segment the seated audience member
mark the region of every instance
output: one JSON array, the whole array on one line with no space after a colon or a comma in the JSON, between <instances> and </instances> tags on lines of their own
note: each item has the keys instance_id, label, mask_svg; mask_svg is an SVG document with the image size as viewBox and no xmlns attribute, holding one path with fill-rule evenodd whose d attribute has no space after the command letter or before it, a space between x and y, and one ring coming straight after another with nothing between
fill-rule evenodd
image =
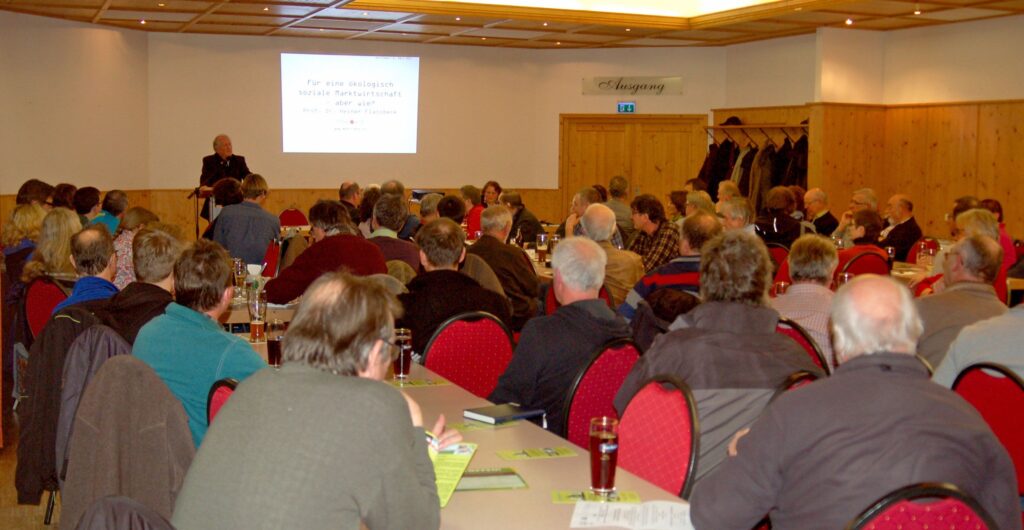
<instances>
[{"instance_id":1,"label":"seated audience member","mask_svg":"<svg viewBox=\"0 0 1024 530\"><path fill-rule=\"evenodd\" d=\"M486 208L492 206L499 205L500 197L503 192L503 189L499 183L493 180L487 182L482 189L481 197L483 206Z\"/></svg>"},{"instance_id":2,"label":"seated audience member","mask_svg":"<svg viewBox=\"0 0 1024 530\"><path fill-rule=\"evenodd\" d=\"M421 227L416 237L418 251L424 271L406 285L409 292L398 296L404 308L404 315L398 322L399 327L409 328L412 332L413 351L422 355L429 340L440 325L452 316L471 311L484 311L494 315L511 327L509 302L504 296L484 288L476 281L458 271L458 266L465 256L465 235L460 226L448 219L439 219Z\"/></svg>"},{"instance_id":3,"label":"seated audience member","mask_svg":"<svg viewBox=\"0 0 1024 530\"><path fill-rule=\"evenodd\" d=\"M52 202L52 207L61 207L70 209L74 209L73 197L78 188L74 185L69 183L59 183L54 188Z\"/></svg>"},{"instance_id":4,"label":"seated audience member","mask_svg":"<svg viewBox=\"0 0 1024 530\"><path fill-rule=\"evenodd\" d=\"M437 212L439 217L448 218L461 225L465 219L466 211L465 201L453 195L447 195L437 202Z\"/></svg>"},{"instance_id":5,"label":"seated audience member","mask_svg":"<svg viewBox=\"0 0 1024 530\"><path fill-rule=\"evenodd\" d=\"M505 243L512 226L511 211L500 205L485 210L481 217L483 236L468 249L468 253L482 258L490 267L499 280L505 294L511 303L512 311L511 321L513 330L518 331L537 312L538 279L529 258L522 249Z\"/></svg>"},{"instance_id":6,"label":"seated audience member","mask_svg":"<svg viewBox=\"0 0 1024 530\"><path fill-rule=\"evenodd\" d=\"M805 370L823 376L804 349L791 338L776 332L779 316L768 304L768 290L771 284L771 262L766 248L758 237L738 231L725 231L702 246L700 275L702 303L676 320L668 333L660 336L633 367L615 398L614 405L620 416L632 398L647 380L658 374L673 374L689 386L696 401L700 429L699 452L695 473L698 481L713 471L725 459L727 443L736 432L750 425L760 414L779 385L794 371Z\"/></svg>"},{"instance_id":7,"label":"seated audience member","mask_svg":"<svg viewBox=\"0 0 1024 530\"><path fill-rule=\"evenodd\" d=\"M628 321L632 320L641 301L646 299L657 290L665 288L699 295L700 291L701 247L722 232L722 226L714 215L700 212L686 218L683 224L679 241L679 256L644 276L634 285L622 304L618 306L617 312Z\"/></svg>"},{"instance_id":8,"label":"seated audience member","mask_svg":"<svg viewBox=\"0 0 1024 530\"><path fill-rule=\"evenodd\" d=\"M233 178L223 178L215 183L212 188L212 196L216 207L222 209L228 206L242 203L244 199L242 192L240 181ZM214 231L217 223L217 216L206 228L202 236L203 238L212 240Z\"/></svg>"},{"instance_id":9,"label":"seated audience member","mask_svg":"<svg viewBox=\"0 0 1024 530\"><path fill-rule=\"evenodd\" d=\"M420 198L420 204L419 215L421 223L421 227L441 217L438 211L438 204L444 196L439 193L429 193Z\"/></svg>"},{"instance_id":10,"label":"seated audience member","mask_svg":"<svg viewBox=\"0 0 1024 530\"><path fill-rule=\"evenodd\" d=\"M133 239L139 230L160 220L153 212L141 207L133 207L126 211L114 234L114 245L118 260L116 274L113 282L120 290L136 279L132 254L133 250L132 243Z\"/></svg>"},{"instance_id":11,"label":"seated audience member","mask_svg":"<svg viewBox=\"0 0 1024 530\"><path fill-rule=\"evenodd\" d=\"M207 400L209 391L214 382L229 377L241 381L266 366L247 341L223 330L217 319L229 308L233 297L232 276L230 257L222 247L214 242L201 240L184 250L174 266L174 281L175 301L166 306L165 313L154 318L138 331L132 354L153 368L184 407L195 446L199 448L207 429Z\"/></svg>"},{"instance_id":12,"label":"seated audience member","mask_svg":"<svg viewBox=\"0 0 1024 530\"><path fill-rule=\"evenodd\" d=\"M852 221L854 213L866 210L877 213L878 209L878 201L877 196L872 188L863 188L853 192L849 204L848 209L842 214L838 225L831 235L834 238L841 238L843 243L843 248L848 248L854 244L853 241L854 237L850 236L847 229Z\"/></svg>"},{"instance_id":13,"label":"seated audience member","mask_svg":"<svg viewBox=\"0 0 1024 530\"><path fill-rule=\"evenodd\" d=\"M977 204L973 197L962 197L954 203L955 216L951 221L951 237L957 241L976 235L983 235L998 241L999 236L998 223L994 214L983 208L977 207L960 211L961 206L967 204ZM923 296L942 291L947 286L940 268L946 261L947 246L939 250L932 259L934 266L933 270L941 271L930 277L924 277L924 273L913 280L910 284L917 296ZM1005 301L1007 288L1004 280L1006 271L1001 268L997 277L1000 281L994 282L997 298Z\"/></svg>"},{"instance_id":14,"label":"seated audience member","mask_svg":"<svg viewBox=\"0 0 1024 530\"><path fill-rule=\"evenodd\" d=\"M21 278L26 285L43 276L51 276L68 278L75 276L75 270L71 260L71 240L73 235L83 229L75 212L62 208L57 208L49 211L43 219L35 249L25 264Z\"/></svg>"},{"instance_id":15,"label":"seated audience member","mask_svg":"<svg viewBox=\"0 0 1024 530\"><path fill-rule=\"evenodd\" d=\"M682 191L686 193L693 191L708 191L708 187L707 183L699 178L692 178L685 181Z\"/></svg>"},{"instance_id":16,"label":"seated audience member","mask_svg":"<svg viewBox=\"0 0 1024 530\"><path fill-rule=\"evenodd\" d=\"M411 240L413 236L420 226L420 219L414 214L409 213L408 208L406 204L406 218L401 230L398 231L398 238L404 240ZM394 195L400 197L403 202L407 200L405 193L405 188L404 184L397 180L390 180L381 185L381 195Z\"/></svg>"},{"instance_id":17,"label":"seated audience member","mask_svg":"<svg viewBox=\"0 0 1024 530\"><path fill-rule=\"evenodd\" d=\"M805 210L804 197L806 190L802 187L798 185L790 185L785 187L790 190L795 202L793 204L793 209L790 213L790 216L800 221L802 226L804 225L803 221L805 220ZM811 232L816 232L812 224L808 222L807 225L809 227Z\"/></svg>"},{"instance_id":18,"label":"seated audience member","mask_svg":"<svg viewBox=\"0 0 1024 530\"><path fill-rule=\"evenodd\" d=\"M979 321L964 327L950 345L946 355L936 368L932 380L946 387L951 387L960 372L973 364L985 362L1000 364L1024 379L1024 353L1020 345L1021 331L1024 327L1024 304L1019 304L1002 315Z\"/></svg>"},{"instance_id":19,"label":"seated audience member","mask_svg":"<svg viewBox=\"0 0 1024 530\"><path fill-rule=\"evenodd\" d=\"M668 196L666 216L672 223L679 223L685 217L686 207L686 197L689 192L677 190L670 192Z\"/></svg>"},{"instance_id":20,"label":"seated audience member","mask_svg":"<svg viewBox=\"0 0 1024 530\"><path fill-rule=\"evenodd\" d=\"M128 208L128 198L125 192L121 190L109 190L104 197L101 206L101 212L91 221L94 223L100 223L107 227L110 234L115 234L120 223L122 216Z\"/></svg>"},{"instance_id":21,"label":"seated audience member","mask_svg":"<svg viewBox=\"0 0 1024 530\"><path fill-rule=\"evenodd\" d=\"M808 332L823 354L830 366L835 367L828 328L833 292L830 288L838 262L838 256L834 244L826 237L814 234L805 234L796 240L787 257L789 275L793 282L785 294L781 294L772 300L772 305L781 315L794 321Z\"/></svg>"},{"instance_id":22,"label":"seated audience member","mask_svg":"<svg viewBox=\"0 0 1024 530\"><path fill-rule=\"evenodd\" d=\"M950 230L950 234L953 239L957 238L961 230L957 223L957 218L960 214L973 209L981 208L980 202L975 196L961 196L954 200L950 215L945 216Z\"/></svg>"},{"instance_id":23,"label":"seated audience member","mask_svg":"<svg viewBox=\"0 0 1024 530\"><path fill-rule=\"evenodd\" d=\"M687 217L699 211L715 215L716 211L715 204L711 199L710 195L705 191L691 191L686 194L683 217ZM676 223L681 226L683 220L679 219Z\"/></svg>"},{"instance_id":24,"label":"seated audience member","mask_svg":"<svg viewBox=\"0 0 1024 530\"><path fill-rule=\"evenodd\" d=\"M565 397L575 377L601 345L610 340L630 336L630 329L627 323L616 315L598 295L604 279L606 255L597 244L585 238L570 237L556 245L552 260L554 275L552 287L561 306L554 313L531 320L524 328L511 361L489 398L494 403L515 402L527 408L542 408L546 411L547 429L557 433L563 432L566 418L562 416Z\"/></svg>"},{"instance_id":25,"label":"seated audience member","mask_svg":"<svg viewBox=\"0 0 1024 530\"><path fill-rule=\"evenodd\" d=\"M597 243L607 256L607 263L604 276L604 284L611 299L612 307L618 307L625 299L628 292L644 275L643 261L636 253L616 248L610 240L616 229L615 213L602 203L589 205L580 220L580 224L587 237Z\"/></svg>"},{"instance_id":26,"label":"seated audience member","mask_svg":"<svg viewBox=\"0 0 1024 530\"><path fill-rule=\"evenodd\" d=\"M90 225L101 213L101 200L99 190L94 187L88 186L77 189L73 196L74 209L78 216L80 222L83 227Z\"/></svg>"},{"instance_id":27,"label":"seated audience member","mask_svg":"<svg viewBox=\"0 0 1024 530\"><path fill-rule=\"evenodd\" d=\"M719 182L718 191L718 200L715 205L715 213L721 213L721 207L727 202L735 198L743 198L742 194L740 191L738 184L730 180Z\"/></svg>"},{"instance_id":28,"label":"seated audience member","mask_svg":"<svg viewBox=\"0 0 1024 530\"><path fill-rule=\"evenodd\" d=\"M753 223L753 211L750 203L746 198L737 197L723 203L719 212L723 228L729 230L741 230L756 236L756 227Z\"/></svg>"},{"instance_id":29,"label":"seated audience member","mask_svg":"<svg viewBox=\"0 0 1024 530\"><path fill-rule=\"evenodd\" d=\"M932 367L938 366L945 356L949 346L966 325L1001 315L1007 312L1005 304L997 297L992 282L998 273L1002 260L1002 250L997 242L988 236L973 235L959 241L948 250L942 263L944 288L941 292L917 299L916 306L920 313L924 328L917 346L917 353L928 361Z\"/></svg>"},{"instance_id":30,"label":"seated audience member","mask_svg":"<svg viewBox=\"0 0 1024 530\"><path fill-rule=\"evenodd\" d=\"M667 219L661 202L652 195L646 194L635 197L631 204L633 225L639 232L628 249L641 256L644 263L645 271L649 272L678 256L678 246L679 232L678 227Z\"/></svg>"},{"instance_id":31,"label":"seated audience member","mask_svg":"<svg viewBox=\"0 0 1024 530\"><path fill-rule=\"evenodd\" d=\"M773 243L780 244L788 248L801 234L801 223L789 214L794 208L795 200L790 190L784 186L775 186L768 191L765 204L767 210L766 215L759 217L756 222L757 233L767 243Z\"/></svg>"},{"instance_id":32,"label":"seated audience member","mask_svg":"<svg viewBox=\"0 0 1024 530\"><path fill-rule=\"evenodd\" d=\"M88 226L71 237L71 261L79 277L69 297L56 305L52 313L55 314L66 307L84 302L109 298L119 291L112 281L117 269L117 258L110 232L103 227Z\"/></svg>"},{"instance_id":33,"label":"seated audience member","mask_svg":"<svg viewBox=\"0 0 1024 530\"><path fill-rule=\"evenodd\" d=\"M1008 269L1016 263L1017 259L1017 253L1013 243L1013 239L1007 232L1003 216L1003 211L1000 201L993 199L985 199L979 202L979 207L989 210L996 218L998 224L999 234L998 242L1003 249L1003 261L1002 265L1004 269Z\"/></svg>"},{"instance_id":34,"label":"seated audience member","mask_svg":"<svg viewBox=\"0 0 1024 530\"><path fill-rule=\"evenodd\" d=\"M3 256L5 284L10 291L3 294L12 297L3 301L7 307L13 306L13 297L21 296L24 285L17 287L13 286L21 283L20 279L25 265L36 250L44 220L47 214L46 210L37 204L23 204L15 206L8 220L3 226L0 240ZM5 323L11 311L4 311ZM5 326L4 333L8 332Z\"/></svg>"},{"instance_id":35,"label":"seated audience member","mask_svg":"<svg viewBox=\"0 0 1024 530\"><path fill-rule=\"evenodd\" d=\"M398 234L406 222L408 214L408 208L404 199L397 195L389 194L381 197L375 205L371 225L374 229L367 241L377 246L381 251L386 261L400 260L408 264L415 271L419 270L419 250L415 244L398 238Z\"/></svg>"},{"instance_id":36,"label":"seated audience member","mask_svg":"<svg viewBox=\"0 0 1024 530\"><path fill-rule=\"evenodd\" d=\"M45 209L49 209L53 207L52 201L55 192L55 188L49 184L37 179L29 179L20 186L16 195L16 204L37 204Z\"/></svg>"},{"instance_id":37,"label":"seated audience member","mask_svg":"<svg viewBox=\"0 0 1024 530\"><path fill-rule=\"evenodd\" d=\"M280 236L280 222L278 217L263 209L269 190L267 183L263 177L257 174L251 174L242 179L241 188L244 199L242 203L225 207L217 217L212 239L224 247L232 257L240 258L247 264L262 264L269 244Z\"/></svg>"},{"instance_id":38,"label":"seated audience member","mask_svg":"<svg viewBox=\"0 0 1024 530\"><path fill-rule=\"evenodd\" d=\"M506 296L498 277L485 260L478 255L467 253L459 268L459 271L474 279L485 288ZM465 204L463 200L453 195L447 195L438 202L437 210L439 217L450 219L457 224L461 225L465 216Z\"/></svg>"},{"instance_id":39,"label":"seated audience member","mask_svg":"<svg viewBox=\"0 0 1024 530\"><path fill-rule=\"evenodd\" d=\"M346 210L354 225L358 222L360 210L359 207L362 199L363 191L357 182L346 181L341 184L339 188L339 200Z\"/></svg>"},{"instance_id":40,"label":"seated audience member","mask_svg":"<svg viewBox=\"0 0 1024 530\"><path fill-rule=\"evenodd\" d=\"M836 294L831 317L839 368L833 376L784 394L774 401L748 430L741 431L730 445L729 458L713 473L697 483L689 500L694 528L750 529L768 513L774 528L841 528L882 496L904 486L925 482L951 483L978 501L1001 528L1021 528L1021 515L1012 463L1007 453L974 408L957 395L929 381L926 368L912 356L922 327L908 290L889 278L869 275L855 279Z\"/></svg>"},{"instance_id":41,"label":"seated audience member","mask_svg":"<svg viewBox=\"0 0 1024 530\"><path fill-rule=\"evenodd\" d=\"M501 194L500 203L510 210L513 215L513 225L508 243L512 243L521 246L525 244L536 242L537 235L545 232L536 216L526 208L519 193L508 191Z\"/></svg>"},{"instance_id":42,"label":"seated audience member","mask_svg":"<svg viewBox=\"0 0 1024 530\"><path fill-rule=\"evenodd\" d=\"M108 304L99 311L104 324L116 331L130 344L134 342L139 331L144 325L157 316L163 314L167 305L173 301L174 283L174 265L185 247L174 235L159 229L155 227L139 229L132 240L134 271L135 279L110 299Z\"/></svg>"},{"instance_id":43,"label":"seated audience member","mask_svg":"<svg viewBox=\"0 0 1024 530\"><path fill-rule=\"evenodd\" d=\"M373 230L371 226L373 210L376 203L382 195L379 187L373 186L365 189L359 207L359 217L352 219L352 223L356 224L359 232L364 238L368 238Z\"/></svg>"},{"instance_id":44,"label":"seated audience member","mask_svg":"<svg viewBox=\"0 0 1024 530\"><path fill-rule=\"evenodd\" d=\"M586 210L591 204L601 204L600 196L596 189L588 187L577 192L572 198L570 208L570 214L563 224L561 231L557 233L563 236L585 236L584 230L579 221ZM624 243L621 235L618 231L617 226L609 240L615 248L624 248Z\"/></svg>"},{"instance_id":45,"label":"seated audience member","mask_svg":"<svg viewBox=\"0 0 1024 530\"><path fill-rule=\"evenodd\" d=\"M913 204L907 195L898 194L893 196L888 200L886 213L888 226L882 230L878 245L884 248L890 246L895 248L895 261L905 262L908 254L916 242L922 238L922 232L913 214Z\"/></svg>"},{"instance_id":46,"label":"seated audience member","mask_svg":"<svg viewBox=\"0 0 1024 530\"><path fill-rule=\"evenodd\" d=\"M847 263L860 254L867 252L875 253L884 260L888 260L888 254L878 245L878 240L882 227L882 218L875 210L865 209L856 212L850 216L850 220L847 224L845 232L851 244L838 253L838 264L837 271L842 272Z\"/></svg>"},{"instance_id":47,"label":"seated audience member","mask_svg":"<svg viewBox=\"0 0 1024 530\"><path fill-rule=\"evenodd\" d=\"M266 283L265 288L269 302L281 304L289 302L301 295L310 284L324 273L344 269L352 274L363 276L387 273L386 261L379 247L357 235L356 230L350 223L344 206L336 201L320 200L309 210L310 235L314 243L294 260L292 264Z\"/></svg>"},{"instance_id":48,"label":"seated audience member","mask_svg":"<svg viewBox=\"0 0 1024 530\"><path fill-rule=\"evenodd\" d=\"M806 219L812 223L817 233L828 237L838 228L839 222L829 210L828 197L826 193L820 188L813 188L804 193L804 202L806 215Z\"/></svg>"},{"instance_id":49,"label":"seated audience member","mask_svg":"<svg viewBox=\"0 0 1024 530\"><path fill-rule=\"evenodd\" d=\"M616 218L616 223L626 245L630 244L635 236L636 232L632 220L632 212L628 200L629 183L625 177L617 175L612 177L609 182L608 188L609 192L609 200L603 203L615 212Z\"/></svg>"},{"instance_id":50,"label":"seated audience member","mask_svg":"<svg viewBox=\"0 0 1024 530\"><path fill-rule=\"evenodd\" d=\"M274 527L307 528L437 529L440 524L439 503L433 469L428 452L421 409L412 399L382 382L394 355L393 319L401 310L393 295L375 281L333 272L315 281L306 292L283 341L283 365L280 370L265 370L242 382L216 417L189 470L175 504L172 524L179 530ZM456 431L445 431L443 415L433 427L443 448L462 439Z\"/></svg>"},{"instance_id":51,"label":"seated audience member","mask_svg":"<svg viewBox=\"0 0 1024 530\"><path fill-rule=\"evenodd\" d=\"M593 184L592 187L599 193L601 204L607 202L608 198L608 194L607 190L603 185L599 184Z\"/></svg>"},{"instance_id":52,"label":"seated audience member","mask_svg":"<svg viewBox=\"0 0 1024 530\"><path fill-rule=\"evenodd\" d=\"M460 191L464 206L465 212L466 227L469 239L476 239L476 233L482 230L481 217L482 213L485 209L481 201L481 193L479 189L471 185L467 185L460 188Z\"/></svg>"}]
</instances>

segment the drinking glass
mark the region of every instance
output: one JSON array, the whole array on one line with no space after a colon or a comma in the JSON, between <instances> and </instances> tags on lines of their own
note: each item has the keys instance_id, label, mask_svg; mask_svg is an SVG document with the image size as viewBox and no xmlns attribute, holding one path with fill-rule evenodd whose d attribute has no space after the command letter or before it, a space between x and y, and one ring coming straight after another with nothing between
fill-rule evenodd
<instances>
[{"instance_id":1,"label":"drinking glass","mask_svg":"<svg viewBox=\"0 0 1024 530\"><path fill-rule=\"evenodd\" d=\"M265 291L253 288L248 291L248 307L250 319L250 342L255 343L265 341L265 325L267 309L267 300Z\"/></svg>"},{"instance_id":2,"label":"drinking glass","mask_svg":"<svg viewBox=\"0 0 1024 530\"><path fill-rule=\"evenodd\" d=\"M536 242L536 250L537 258L538 262L543 263L546 261L547 253L549 245L549 238L547 234L538 234Z\"/></svg>"},{"instance_id":3,"label":"drinking glass","mask_svg":"<svg viewBox=\"0 0 1024 530\"><path fill-rule=\"evenodd\" d=\"M615 474L617 462L618 440L618 419L603 416L592 418L590 423L589 438L591 477L591 488L593 492L603 495L607 495L615 491Z\"/></svg>"},{"instance_id":4,"label":"drinking glass","mask_svg":"<svg viewBox=\"0 0 1024 530\"><path fill-rule=\"evenodd\" d=\"M890 265L895 262L896 251L895 247L891 246L887 246L886 245L885 250L888 256L888 260Z\"/></svg>"},{"instance_id":5,"label":"drinking glass","mask_svg":"<svg viewBox=\"0 0 1024 530\"><path fill-rule=\"evenodd\" d=\"M553 255L554 252L557 245L560 241L561 237L554 233L550 238L548 248L549 255Z\"/></svg>"},{"instance_id":6,"label":"drinking glass","mask_svg":"<svg viewBox=\"0 0 1024 530\"><path fill-rule=\"evenodd\" d=\"M412 348L411 341L412 335L410 330L406 328L397 328L395 331L395 344L399 350L397 357L393 360L393 370L395 379L404 380L408 377L412 361Z\"/></svg>"},{"instance_id":7,"label":"drinking glass","mask_svg":"<svg viewBox=\"0 0 1024 530\"><path fill-rule=\"evenodd\" d=\"M246 270L246 266L243 260L239 258L232 258L232 267L235 291L235 298L242 298L245 296Z\"/></svg>"},{"instance_id":8,"label":"drinking glass","mask_svg":"<svg viewBox=\"0 0 1024 530\"><path fill-rule=\"evenodd\" d=\"M774 284L774 291L776 296L782 295L786 293L790 285L788 282L783 281L779 281Z\"/></svg>"},{"instance_id":9,"label":"drinking glass","mask_svg":"<svg viewBox=\"0 0 1024 530\"><path fill-rule=\"evenodd\" d=\"M852 273L845 272L838 274L837 279L838 279L837 284L837 288L850 282L856 276Z\"/></svg>"},{"instance_id":10,"label":"drinking glass","mask_svg":"<svg viewBox=\"0 0 1024 530\"><path fill-rule=\"evenodd\" d=\"M266 332L268 359L268 365L275 367L279 367L281 363L281 353L282 342L286 328L285 323L279 319L275 319L268 322Z\"/></svg>"}]
</instances>

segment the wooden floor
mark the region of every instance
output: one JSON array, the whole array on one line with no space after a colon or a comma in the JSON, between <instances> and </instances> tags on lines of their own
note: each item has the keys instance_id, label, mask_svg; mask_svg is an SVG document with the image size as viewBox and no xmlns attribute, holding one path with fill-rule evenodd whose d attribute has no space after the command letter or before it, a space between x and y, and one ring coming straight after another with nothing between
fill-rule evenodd
<instances>
[{"instance_id":1,"label":"wooden floor","mask_svg":"<svg viewBox=\"0 0 1024 530\"><path fill-rule=\"evenodd\" d=\"M46 502L46 494L39 506L23 505L17 505L17 495L14 483L15 470L17 461L17 430L8 414L4 414L4 426L3 438L5 445L0 451L0 529L10 530L19 529L56 529L59 521L60 506L58 501L51 527L43 525L43 520Z\"/></svg>"}]
</instances>

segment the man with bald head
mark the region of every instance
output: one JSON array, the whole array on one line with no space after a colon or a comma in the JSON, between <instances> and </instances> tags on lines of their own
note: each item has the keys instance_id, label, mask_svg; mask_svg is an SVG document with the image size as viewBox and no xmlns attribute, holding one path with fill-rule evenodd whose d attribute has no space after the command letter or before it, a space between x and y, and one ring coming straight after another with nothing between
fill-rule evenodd
<instances>
[{"instance_id":1,"label":"man with bald head","mask_svg":"<svg viewBox=\"0 0 1024 530\"><path fill-rule=\"evenodd\" d=\"M605 252L607 256L607 261L604 284L612 300L612 307L617 307L624 302L629 291L644 275L644 269L642 259L639 255L633 252L619 249L612 244L611 239L616 230L617 222L616 213L610 208L603 204L591 204L586 209L580 220L580 224L586 237L597 243Z\"/></svg>"},{"instance_id":2,"label":"man with bald head","mask_svg":"<svg viewBox=\"0 0 1024 530\"><path fill-rule=\"evenodd\" d=\"M767 512L775 528L841 528L883 495L906 485L925 482L950 482L972 497L994 518L998 528L1021 529L1021 517L1012 460L973 407L957 395L929 381L927 369L914 357L915 345L923 327L908 290L890 278L863 274L837 291L832 308L834 347L840 366L832 376L778 396L749 428L739 431L729 447L729 458L710 475L697 484L689 500L694 528L744 529L753 527Z\"/></svg>"},{"instance_id":3,"label":"man with bald head","mask_svg":"<svg viewBox=\"0 0 1024 530\"><path fill-rule=\"evenodd\" d=\"M913 246L922 236L922 232L913 214L913 203L907 195L897 193L888 199L886 214L888 225L881 233L881 238L878 244L883 248L891 246L895 249L895 261L906 261L909 252Z\"/></svg>"},{"instance_id":4,"label":"man with bald head","mask_svg":"<svg viewBox=\"0 0 1024 530\"><path fill-rule=\"evenodd\" d=\"M1002 262L1002 248L996 240L985 235L973 234L959 241L947 251L942 261L943 279L946 286L941 292L917 299L916 304L925 326L917 347L918 354L925 358L933 368L939 366L946 355L950 345L964 327L979 321L1002 315L1007 312L1007 307L998 297L992 284L998 273Z\"/></svg>"},{"instance_id":5,"label":"man with bald head","mask_svg":"<svg viewBox=\"0 0 1024 530\"><path fill-rule=\"evenodd\" d=\"M243 156L233 154L231 139L225 134L219 134L214 138L213 143L214 154L204 157L200 181L200 190L206 193L212 193L213 185L225 178L230 178L240 181L251 173ZM201 216L209 220L209 199L203 205Z\"/></svg>"},{"instance_id":6,"label":"man with bald head","mask_svg":"<svg viewBox=\"0 0 1024 530\"><path fill-rule=\"evenodd\" d=\"M53 310L51 314L55 314L65 307L93 300L105 300L117 293L118 289L112 282L116 273L117 265L117 258L110 233L105 226L91 225L72 236L71 245L71 261L79 277L70 296L61 302Z\"/></svg>"},{"instance_id":7,"label":"man with bald head","mask_svg":"<svg viewBox=\"0 0 1024 530\"><path fill-rule=\"evenodd\" d=\"M817 233L827 236L831 235L835 231L839 224L835 216L830 212L827 194L820 188L812 188L805 193L804 198L805 211L807 220L811 221Z\"/></svg>"}]
</instances>

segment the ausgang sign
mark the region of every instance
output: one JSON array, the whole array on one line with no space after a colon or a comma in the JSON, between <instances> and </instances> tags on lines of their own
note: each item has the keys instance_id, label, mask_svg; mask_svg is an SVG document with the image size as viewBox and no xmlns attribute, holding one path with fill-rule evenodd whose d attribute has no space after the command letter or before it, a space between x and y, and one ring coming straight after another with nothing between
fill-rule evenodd
<instances>
[{"instance_id":1,"label":"ausgang sign","mask_svg":"<svg viewBox=\"0 0 1024 530\"><path fill-rule=\"evenodd\" d=\"M583 78L582 83L582 95L679 95L683 94L683 82L681 77L595 77L593 78Z\"/></svg>"}]
</instances>

